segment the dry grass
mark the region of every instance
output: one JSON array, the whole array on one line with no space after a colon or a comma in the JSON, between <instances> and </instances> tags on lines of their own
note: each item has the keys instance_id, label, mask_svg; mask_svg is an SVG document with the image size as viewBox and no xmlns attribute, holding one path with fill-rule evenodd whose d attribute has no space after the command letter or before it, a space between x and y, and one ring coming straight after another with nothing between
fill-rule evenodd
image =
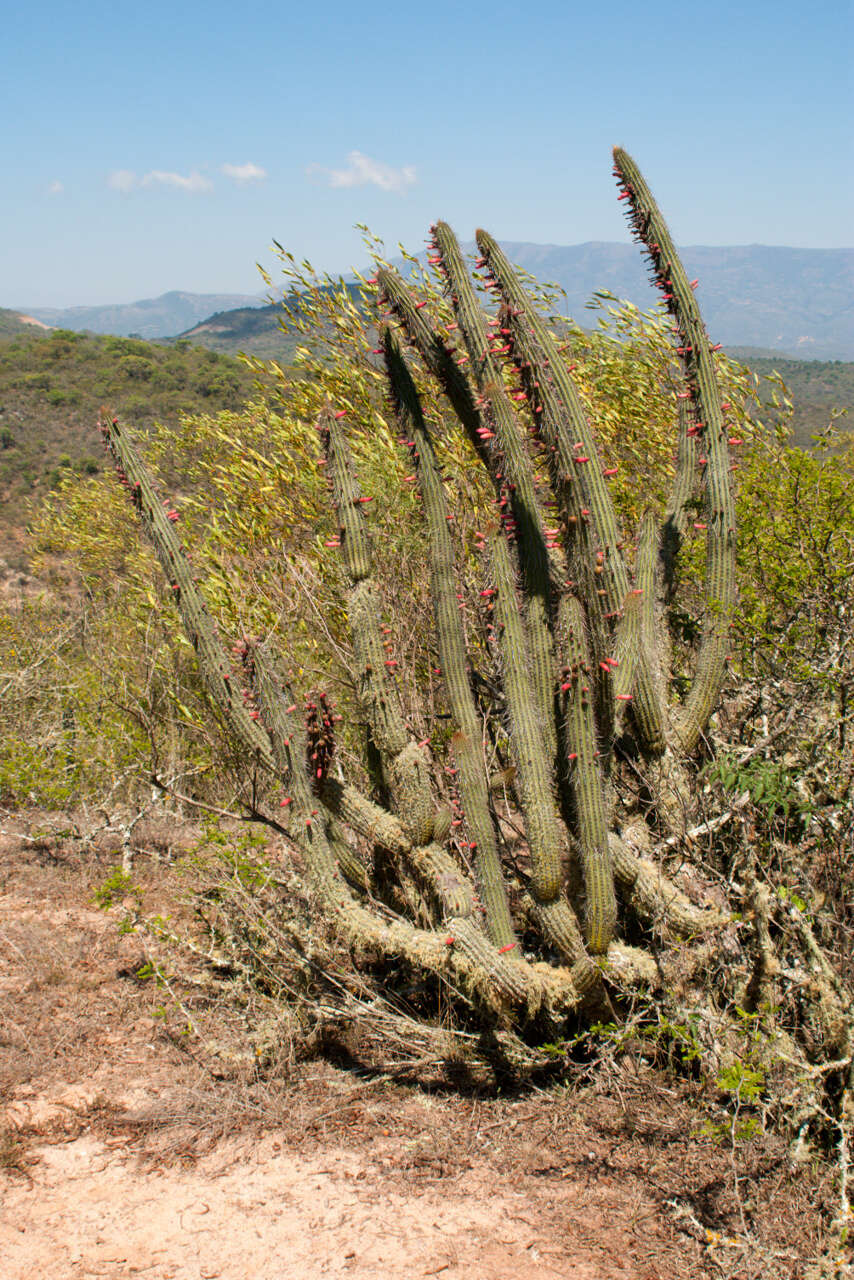
<instances>
[{"instance_id":1,"label":"dry grass","mask_svg":"<svg viewBox=\"0 0 854 1280\"><path fill-rule=\"evenodd\" d=\"M421 1073L430 1083L406 1084L394 1036L404 1024L391 1025L385 1072L379 1058L368 1071L365 1056L376 1052L376 1031L359 1041L357 1003L346 1035L338 1008L331 1035L310 1026L300 1042L291 1013L272 1018L276 992L253 1003L224 970L214 991L200 983L201 965L159 987L145 975L146 955L137 934L120 934L121 905L104 914L92 905L92 894L114 865L115 848L98 849L70 839L43 845L6 836L0 847L0 952L7 968L0 993L0 1086L8 1114L0 1139L0 1177L34 1179L45 1147L93 1136L137 1166L140 1178L171 1166L195 1167L208 1153L227 1149L240 1133L309 1156L334 1148L358 1153L365 1177L405 1195L434 1186L452 1198L456 1187L510 1188L525 1195L541 1228L558 1242L569 1234L591 1251L607 1249L637 1268L632 1274L794 1280L826 1245L826 1225L833 1211L833 1171L815 1156L799 1168L792 1164L784 1139L767 1132L733 1146L708 1124L721 1118L717 1099L706 1085L657 1070L636 1047L570 1068L562 1086L524 1087L505 1095L494 1081L459 1085L437 1060ZM134 874L148 909L170 910L175 926L191 922L179 901L186 885L174 867L139 857ZM265 1054L256 1054L260 1022L267 1043ZM344 960L323 952L340 970Z\"/></svg>"}]
</instances>

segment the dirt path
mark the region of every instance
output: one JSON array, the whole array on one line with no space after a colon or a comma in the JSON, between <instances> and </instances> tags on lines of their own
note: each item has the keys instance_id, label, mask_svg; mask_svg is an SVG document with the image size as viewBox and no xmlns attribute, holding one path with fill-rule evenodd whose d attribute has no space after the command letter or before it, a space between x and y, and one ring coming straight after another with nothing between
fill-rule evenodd
<instances>
[{"instance_id":1,"label":"dirt path","mask_svg":"<svg viewBox=\"0 0 854 1280\"><path fill-rule=\"evenodd\" d=\"M545 1235L550 1215L524 1190L486 1188L482 1171L425 1192L396 1187L394 1179L374 1177L358 1154L335 1146L320 1156L306 1158L283 1152L272 1136L257 1144L227 1142L189 1170L150 1170L143 1176L95 1136L85 1136L64 1146L43 1149L41 1173L30 1188L17 1188L8 1199L0 1241L8 1280L42 1276L147 1275L160 1280L204 1277L277 1279L319 1276L358 1276L392 1280L404 1276L487 1277L499 1280L572 1276L580 1280L605 1280L609 1277L664 1276L651 1260L645 1271L618 1259L603 1261L601 1251Z\"/></svg>"},{"instance_id":2,"label":"dirt path","mask_svg":"<svg viewBox=\"0 0 854 1280\"><path fill-rule=\"evenodd\" d=\"M691 1135L698 1125L684 1096L665 1081L626 1073L609 1095L482 1098L422 1091L360 1078L322 1062L309 1063L285 1084L214 1076L169 1036L153 1013L157 992L137 977L142 958L138 938L119 935L115 919L93 908L90 895L112 860L5 837L0 846L0 1085L4 1108L0 1153L0 1269L5 1280L143 1276L153 1280L282 1280L345 1276L374 1280L437 1276L444 1280L661 1280L668 1276L800 1276L790 1236L799 1231L805 1256L819 1245L816 1178L791 1178L773 1150L757 1152L753 1173L763 1212L754 1207L752 1240L740 1234L728 1157L718 1144ZM789 1221L790 1230L768 1228L760 1248L758 1226Z\"/></svg>"}]
</instances>

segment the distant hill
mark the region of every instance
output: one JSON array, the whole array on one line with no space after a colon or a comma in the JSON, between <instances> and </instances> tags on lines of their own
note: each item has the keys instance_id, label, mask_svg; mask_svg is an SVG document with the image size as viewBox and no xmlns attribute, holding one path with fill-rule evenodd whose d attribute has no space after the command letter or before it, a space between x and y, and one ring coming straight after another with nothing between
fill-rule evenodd
<instances>
[{"instance_id":1,"label":"distant hill","mask_svg":"<svg viewBox=\"0 0 854 1280\"><path fill-rule=\"evenodd\" d=\"M269 360L274 359L287 364L291 361L298 339L281 329L280 321L285 319L281 305L267 305L259 308L241 308L217 312L180 334L178 340L189 341L214 351L232 355L243 353Z\"/></svg>"},{"instance_id":2,"label":"distant hill","mask_svg":"<svg viewBox=\"0 0 854 1280\"><path fill-rule=\"evenodd\" d=\"M242 307L265 306L265 300L260 297L238 294L196 294L172 290L158 297L125 304L60 309L30 308L27 314L53 327L104 334L155 339L181 332L216 311Z\"/></svg>"},{"instance_id":3,"label":"distant hill","mask_svg":"<svg viewBox=\"0 0 854 1280\"><path fill-rule=\"evenodd\" d=\"M6 337L22 333L32 333L39 330L46 331L49 326L31 316L7 309L0 308L0 337Z\"/></svg>"},{"instance_id":4,"label":"distant hill","mask_svg":"<svg viewBox=\"0 0 854 1280\"><path fill-rule=\"evenodd\" d=\"M145 431L156 420L175 423L180 412L214 412L241 407L254 392L255 375L241 362L187 343L164 346L124 337L84 335L66 329L46 332L25 323L17 334L0 338L0 557L15 567L24 566L24 531L30 504L54 485L66 467L84 474L97 471L103 464L103 450L96 424L100 404L108 404L137 431Z\"/></svg>"},{"instance_id":5,"label":"distant hill","mask_svg":"<svg viewBox=\"0 0 854 1280\"><path fill-rule=\"evenodd\" d=\"M283 326L287 320L281 303L255 308L241 308L216 313L179 335L179 340L186 340L225 354L246 353L265 360L274 359L286 364L290 362L299 340L298 336L290 334ZM352 301L358 306L361 300L359 282L347 282L346 287ZM293 313L299 310L299 297L290 294L285 301Z\"/></svg>"},{"instance_id":6,"label":"distant hill","mask_svg":"<svg viewBox=\"0 0 854 1280\"><path fill-rule=\"evenodd\" d=\"M689 246L680 250L689 276L699 278L698 296L710 334L725 346L748 346L769 348L801 359L854 360L854 249L809 249L754 245L717 247ZM607 290L647 310L658 295L650 286L647 271L637 246L600 242L564 247L516 242L501 242L510 259L542 281L553 281L567 292L563 312L584 324L585 305L595 290Z\"/></svg>"},{"instance_id":7,"label":"distant hill","mask_svg":"<svg viewBox=\"0 0 854 1280\"><path fill-rule=\"evenodd\" d=\"M716 247L689 246L681 250L689 275L699 277L699 295L710 334L726 346L765 348L797 358L828 360L854 360L854 249L808 249L753 245ZM53 326L154 339L186 334L196 340L195 327L205 321L206 344L220 351L246 350L262 356L283 355L283 346L273 347L278 316L260 296L170 292L160 297L124 305L65 309L23 308L27 315ZM656 300L640 253L635 245L605 242L563 246L504 241L503 246L513 261L541 280L557 283L567 294L562 310L583 324L588 300L596 290L607 290L646 309ZM261 311L258 321L248 316L227 319L228 312Z\"/></svg>"}]
</instances>

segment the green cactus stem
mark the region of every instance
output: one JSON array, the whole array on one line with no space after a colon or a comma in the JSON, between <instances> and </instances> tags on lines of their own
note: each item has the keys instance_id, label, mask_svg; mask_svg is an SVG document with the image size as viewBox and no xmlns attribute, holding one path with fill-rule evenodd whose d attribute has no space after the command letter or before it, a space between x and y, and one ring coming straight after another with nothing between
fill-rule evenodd
<instances>
[{"instance_id":1,"label":"green cactus stem","mask_svg":"<svg viewBox=\"0 0 854 1280\"><path fill-rule=\"evenodd\" d=\"M613 502L598 453L597 445L577 390L544 320L540 317L503 251L489 233L478 229L476 239L492 279L505 301L501 316L506 319L513 357L528 390L535 427L556 477L554 482L569 542L586 524L588 541L571 560L589 575L592 551L601 571L593 588L581 581L591 615L594 656L597 663L606 659L599 618L619 618L629 587L628 573L621 551L622 542ZM644 744L652 753L663 750L665 742L664 726L645 663L641 658L636 667L635 716Z\"/></svg>"},{"instance_id":2,"label":"green cactus stem","mask_svg":"<svg viewBox=\"0 0 854 1280\"><path fill-rule=\"evenodd\" d=\"M661 539L661 556L665 591L669 601L674 596L676 582L676 564L681 545L688 528L690 505L694 496L697 476L697 440L698 430L692 411L692 402L681 398L678 402L678 443L677 462L673 485L664 516Z\"/></svg>"},{"instance_id":3,"label":"green cactus stem","mask_svg":"<svg viewBox=\"0 0 854 1280\"><path fill-rule=\"evenodd\" d=\"M459 787L468 828L473 840L479 892L485 909L488 934L497 947L509 947L516 943L497 848L486 776L483 768L480 720L470 684L466 649L457 596L455 556L449 529L442 477L414 384L393 334L384 328L381 339L394 409L405 441L410 441L428 534L431 575L431 589L441 669L457 730L452 742L459 773Z\"/></svg>"},{"instance_id":4,"label":"green cactus stem","mask_svg":"<svg viewBox=\"0 0 854 1280\"><path fill-rule=\"evenodd\" d=\"M362 509L364 500L356 480L352 459L340 418L328 406L320 416L318 427L327 458L327 471L340 524L341 554L351 580L347 596L347 608L359 678L359 695L381 763L384 780L391 796L391 808L397 814L414 847L427 844L432 836L433 806L427 757L407 732L401 712L398 691L389 673L388 660L382 638L379 606L371 577L372 561L370 542Z\"/></svg>"},{"instance_id":5,"label":"green cactus stem","mask_svg":"<svg viewBox=\"0 0 854 1280\"><path fill-rule=\"evenodd\" d=\"M592 662L586 636L586 623L583 607L573 595L565 594L560 601L557 631L559 661L562 677L559 706L565 736L566 758L575 810L579 849L585 888L585 934L589 949L595 954L605 954L612 939L616 920L616 898L609 846L603 775L600 763L593 709Z\"/></svg>"},{"instance_id":6,"label":"green cactus stem","mask_svg":"<svg viewBox=\"0 0 854 1280\"><path fill-rule=\"evenodd\" d=\"M642 519L639 528L633 593L639 593L640 605L640 653L645 659L650 674L653 694L660 708L663 718L666 701L666 683L670 673L664 669L670 654L664 627L658 613L658 593L659 541L657 525L652 513L647 512Z\"/></svg>"},{"instance_id":7,"label":"green cactus stem","mask_svg":"<svg viewBox=\"0 0 854 1280\"><path fill-rule=\"evenodd\" d=\"M495 620L502 666L502 682L507 702L510 746L515 767L516 790L525 821L526 836L532 867L529 889L532 912L550 943L562 952L572 965L586 956L578 921L563 894L562 851L565 842L553 790L553 773L532 682L511 551L503 534L498 531L491 540L490 546L495 588Z\"/></svg>"},{"instance_id":8,"label":"green cactus stem","mask_svg":"<svg viewBox=\"0 0 854 1280\"><path fill-rule=\"evenodd\" d=\"M478 408L468 379L458 366L455 356L396 271L390 268L379 269L377 277L380 297L401 322L409 340L419 353L428 369L439 382L468 438L489 474L494 470L493 453L484 434L489 429Z\"/></svg>"},{"instance_id":9,"label":"green cactus stem","mask_svg":"<svg viewBox=\"0 0 854 1280\"><path fill-rule=\"evenodd\" d=\"M525 619L532 681L550 759L555 760L557 745L554 724L555 668L550 626L552 574L541 505L536 492L533 466L514 410L506 391L498 362L491 349L486 318L478 304L470 276L454 233L445 222L437 222L432 231L461 335L469 355L473 378L481 396L482 435L495 434L501 472L498 488L500 518L518 546L526 598Z\"/></svg>"},{"instance_id":10,"label":"green cactus stem","mask_svg":"<svg viewBox=\"0 0 854 1280\"><path fill-rule=\"evenodd\" d=\"M328 408L321 416L319 427L326 449L327 469L340 522L342 555L351 577L348 608L355 653L362 678L361 701L370 723L373 740L379 752L393 810L399 815L399 823L409 842L406 849L398 848L422 892L437 905L441 919L469 916L474 912L474 891L445 850L432 839L434 820L428 761L423 748L407 735L396 689L388 675L380 625L379 609L371 580L372 554L350 452L340 419ZM379 824L388 829L388 815L379 812Z\"/></svg>"},{"instance_id":11,"label":"green cactus stem","mask_svg":"<svg viewBox=\"0 0 854 1280\"><path fill-rule=\"evenodd\" d=\"M170 586L172 597L197 656L200 672L213 703L236 740L268 769L272 768L273 760L268 736L244 706L239 690L232 687L230 666L203 597L197 585L193 570L172 522L130 440L116 418L104 415L99 424L103 439L114 459L120 482L126 488L144 529L151 541Z\"/></svg>"},{"instance_id":12,"label":"green cactus stem","mask_svg":"<svg viewBox=\"0 0 854 1280\"><path fill-rule=\"evenodd\" d=\"M495 593L495 619L502 665L502 683L507 701L510 746L516 770L516 789L525 819L525 827L532 865L530 891L537 902L549 902L556 898L561 888L561 841L558 816L553 794L552 772L541 725L541 716L532 685L528 652L511 553L504 535L498 532L489 540Z\"/></svg>"},{"instance_id":13,"label":"green cactus stem","mask_svg":"<svg viewBox=\"0 0 854 1280\"><path fill-rule=\"evenodd\" d=\"M654 279L677 326L686 384L701 453L697 460L704 468L706 541L705 616L695 675L686 701L673 718L673 744L686 753L693 749L705 727L723 686L731 623L735 604L735 516L726 433L714 357L696 299L661 213L634 161L620 148L614 148L614 172L621 185L633 234L645 245Z\"/></svg>"},{"instance_id":14,"label":"green cactus stem","mask_svg":"<svg viewBox=\"0 0 854 1280\"><path fill-rule=\"evenodd\" d=\"M615 635L614 663L612 675L615 697L617 704L613 730L614 735L618 736L623 732L626 715L632 700L632 690L635 685L636 662L641 649L641 634L642 592L629 591Z\"/></svg>"}]
</instances>

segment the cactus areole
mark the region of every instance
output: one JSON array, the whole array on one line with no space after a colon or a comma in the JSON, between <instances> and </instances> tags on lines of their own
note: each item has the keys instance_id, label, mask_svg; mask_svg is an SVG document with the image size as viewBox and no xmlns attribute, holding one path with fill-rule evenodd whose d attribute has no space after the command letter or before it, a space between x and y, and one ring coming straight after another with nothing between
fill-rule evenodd
<instances>
[{"instance_id":1,"label":"cactus areole","mask_svg":"<svg viewBox=\"0 0 854 1280\"><path fill-rule=\"evenodd\" d=\"M356 955L374 964L444 979L499 1056L515 1044L516 1059L578 1020L609 1020L640 998L678 1005L689 985L704 991L711 971L721 985L707 1007L736 1008L758 963L755 936L733 922L746 912L748 887L721 883L698 862L685 882L673 873L695 859L697 747L721 694L735 591L735 524L728 436L712 345L666 224L633 159L617 148L613 160L621 201L674 323L673 358L684 379L672 406L677 470L665 512L643 517L629 562L610 487L617 469L607 465L573 377L571 351L540 311L492 235L476 232L486 311L454 234L443 221L431 227L429 262L446 293L444 311L384 264L368 287L377 310L373 352L384 368L389 406L406 469L405 495L417 494L432 604L434 649L452 728L436 755L408 729L399 693L400 672L380 610L368 503L354 466L348 412L330 403L315 424L338 531L325 545L341 562L361 723L367 725L376 789L359 789L334 763L335 715L325 694L304 702L305 690L292 688L276 646L243 640L236 646L239 680L212 623L173 519L119 422L105 417L102 432L146 533L154 544L212 702L249 763L279 781L274 813L299 851L316 900ZM434 378L491 487L495 512L476 538L483 572L476 607L486 618L478 659L470 649L452 507L416 380ZM703 615L692 664L674 693L667 611L681 539L690 528L702 531L706 549ZM520 838L511 856L483 748L490 715L508 744L499 786ZM485 651L501 676L491 709L473 676ZM828 1054L847 1051L827 1033ZM827 990L816 1002L827 1012L833 1002ZM803 1054L792 1035L786 1053Z\"/></svg>"}]
</instances>

